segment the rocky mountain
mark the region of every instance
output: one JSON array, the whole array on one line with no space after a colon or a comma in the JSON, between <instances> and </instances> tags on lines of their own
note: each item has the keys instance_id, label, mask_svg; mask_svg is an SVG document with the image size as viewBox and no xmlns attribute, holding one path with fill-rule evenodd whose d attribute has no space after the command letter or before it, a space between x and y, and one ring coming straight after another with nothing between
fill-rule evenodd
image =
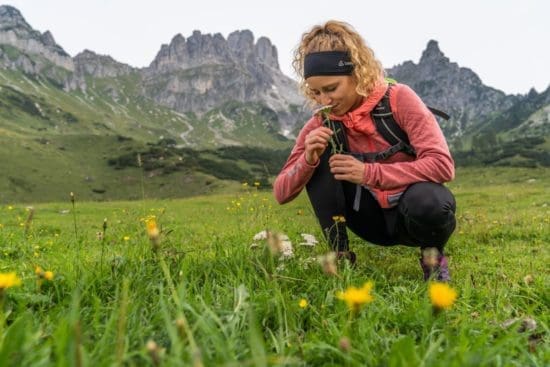
<instances>
[{"instance_id":1,"label":"rocky mountain","mask_svg":"<svg viewBox=\"0 0 550 367\"><path fill-rule=\"evenodd\" d=\"M280 71L276 49L266 37L260 37L256 42L251 31L244 30L231 33L226 40L221 34L209 35L196 31L187 39L178 33L169 44L163 45L149 67L139 69L120 63L106 55L99 55L87 49L72 58L55 41L49 30L42 34L31 27L16 8L9 6L0 6L0 67L49 80L69 93L80 92L88 93L90 85L97 85L96 80L100 80L104 91L115 100L123 93L120 89L122 79L132 76L134 98L144 98L183 114L189 113L201 117L211 110L222 108L228 102L261 105L277 117L270 120L270 129L286 135L298 122L302 122L306 117L303 100L296 87L296 83ZM218 119L231 120L232 116L218 116ZM249 114L255 114L256 107L252 107ZM233 125L238 125L239 121L232 121ZM220 142L229 142L227 138Z\"/></svg>"},{"instance_id":2,"label":"rocky mountain","mask_svg":"<svg viewBox=\"0 0 550 367\"><path fill-rule=\"evenodd\" d=\"M388 75L411 86L423 99L427 104L448 112L451 117L450 121L440 121L443 130L451 146L454 151L475 150L482 146L493 147L515 139L537 137L539 144L544 144L546 138L550 138L550 99L550 87L541 93L532 90L526 95L507 95L501 91L484 85L475 72L450 61L440 49L437 41L430 40L418 63L407 61L387 70Z\"/></svg>"},{"instance_id":3,"label":"rocky mountain","mask_svg":"<svg viewBox=\"0 0 550 367\"><path fill-rule=\"evenodd\" d=\"M65 52L62 47L57 44L49 31L41 33L33 29L25 20L21 14L16 8L9 6L0 6L0 65L5 68L9 69L22 71L28 74L41 74L56 81L68 89L73 86L68 75L74 72L74 62L70 55Z\"/></svg>"},{"instance_id":4,"label":"rocky mountain","mask_svg":"<svg viewBox=\"0 0 550 367\"><path fill-rule=\"evenodd\" d=\"M132 73L137 71L137 69L125 64L118 62L108 55L99 55L89 50L85 50L74 57L75 74L80 77L90 76L96 78L113 78Z\"/></svg>"},{"instance_id":5,"label":"rocky mountain","mask_svg":"<svg viewBox=\"0 0 550 367\"><path fill-rule=\"evenodd\" d=\"M172 138L175 144L195 148L231 145L262 145L291 146L293 132L310 116L304 99L299 93L296 82L283 74L279 67L276 47L265 37L255 38L250 30L235 31L225 38L220 34L203 34L196 30L187 38L178 33L169 43L162 45L149 67L137 68L118 62L108 55L99 55L87 49L72 58L57 44L49 30L42 33L33 29L16 8L0 5L0 75L4 80L0 95L5 97L6 111L19 111L42 121L28 119L28 126L14 120L15 112L3 123L25 131L34 130L50 133L97 133L118 134L149 142ZM487 135L490 141L506 141L519 137L548 136L549 89L539 94L534 90L526 95L509 95L483 84L475 72L450 61L441 50L437 42L431 40L418 62L408 61L386 70L388 75L411 86L428 104L446 111L451 115L451 120L440 122L453 150L470 150ZM23 80L28 83L25 90L21 84ZM56 113L65 117L58 120Z\"/></svg>"},{"instance_id":6,"label":"rocky mountain","mask_svg":"<svg viewBox=\"0 0 550 367\"><path fill-rule=\"evenodd\" d=\"M452 119L448 122L442 123L447 137L452 139L463 134L471 127L481 123L497 112L506 110L518 102L522 98L512 95L507 95L500 91L484 85L478 76L471 70L452 62L443 54L436 41L430 40L417 65L410 60L387 70L388 75L411 86L423 99L427 104L441 109L448 112Z\"/></svg>"},{"instance_id":7,"label":"rocky mountain","mask_svg":"<svg viewBox=\"0 0 550 367\"><path fill-rule=\"evenodd\" d=\"M229 99L244 103L251 102L264 104L275 112L279 118L282 130L292 128L302 116L296 116L296 110L302 107L304 100L299 94L294 81L287 77L280 71L276 49L267 38L261 37L255 43L253 33L248 30L231 32L226 41L221 34L202 34L197 30L186 40L181 34L176 35L168 45L163 45L150 66L143 70L143 85L146 95L160 104L182 112L192 111L201 114L221 105Z\"/></svg>"}]
</instances>

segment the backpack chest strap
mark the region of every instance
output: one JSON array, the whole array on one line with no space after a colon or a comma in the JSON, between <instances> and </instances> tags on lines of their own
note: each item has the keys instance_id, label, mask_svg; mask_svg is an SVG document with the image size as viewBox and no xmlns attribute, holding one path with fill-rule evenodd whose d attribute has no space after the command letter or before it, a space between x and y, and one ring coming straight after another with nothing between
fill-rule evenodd
<instances>
[{"instance_id":1,"label":"backpack chest strap","mask_svg":"<svg viewBox=\"0 0 550 367\"><path fill-rule=\"evenodd\" d=\"M356 153L351 153L349 154L363 162L375 162L382 161L390 157L396 153L400 151L407 152L407 154L416 155L409 153L406 150L412 147L402 141L400 141L394 145L383 151L378 152ZM353 211L359 211L362 192L362 185L356 185L356 189L353 206Z\"/></svg>"}]
</instances>

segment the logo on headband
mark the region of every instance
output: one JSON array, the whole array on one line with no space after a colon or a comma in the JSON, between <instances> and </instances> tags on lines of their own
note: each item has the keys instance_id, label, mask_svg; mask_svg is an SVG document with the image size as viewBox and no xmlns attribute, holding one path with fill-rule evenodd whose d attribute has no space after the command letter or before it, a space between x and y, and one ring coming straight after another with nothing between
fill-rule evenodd
<instances>
[{"instance_id":1,"label":"logo on headband","mask_svg":"<svg viewBox=\"0 0 550 367\"><path fill-rule=\"evenodd\" d=\"M349 66L353 66L353 63L350 61L345 61L341 60L338 62L338 66L340 67Z\"/></svg>"}]
</instances>

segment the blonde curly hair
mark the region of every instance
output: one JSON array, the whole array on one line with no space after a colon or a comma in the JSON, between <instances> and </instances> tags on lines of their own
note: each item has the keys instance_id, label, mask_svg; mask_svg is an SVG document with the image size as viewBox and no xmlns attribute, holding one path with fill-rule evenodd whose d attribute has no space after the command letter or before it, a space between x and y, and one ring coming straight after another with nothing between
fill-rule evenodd
<instances>
[{"instance_id":1,"label":"blonde curly hair","mask_svg":"<svg viewBox=\"0 0 550 367\"><path fill-rule=\"evenodd\" d=\"M303 94L311 100L315 100L304 78L304 60L306 55L313 52L330 51L341 51L348 52L354 65L352 75L357 82L357 86L356 90L359 95L367 96L381 80L384 76L384 70L380 61L376 59L374 52L366 43L363 39L349 24L340 21L332 20L322 25L316 25L310 31L303 34L300 43L294 52L294 59L292 63L294 69L300 79L300 88Z\"/></svg>"}]
</instances>

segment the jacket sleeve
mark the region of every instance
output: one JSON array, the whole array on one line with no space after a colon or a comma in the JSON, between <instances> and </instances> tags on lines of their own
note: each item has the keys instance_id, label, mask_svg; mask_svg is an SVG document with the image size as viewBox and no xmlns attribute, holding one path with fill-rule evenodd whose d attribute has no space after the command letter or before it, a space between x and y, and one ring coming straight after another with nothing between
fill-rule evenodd
<instances>
[{"instance_id":1,"label":"jacket sleeve","mask_svg":"<svg viewBox=\"0 0 550 367\"><path fill-rule=\"evenodd\" d=\"M407 134L411 145L415 148L417 155L416 159L412 161L387 163L367 163L365 167L364 180L365 185L383 189L392 189L400 186L413 184L417 182L428 181L439 183L451 181L454 177L454 162L443 134L434 116L412 89L404 85L398 85L400 88L393 88L390 97L390 103L396 121Z\"/></svg>"},{"instance_id":2,"label":"jacket sleeve","mask_svg":"<svg viewBox=\"0 0 550 367\"><path fill-rule=\"evenodd\" d=\"M274 195L277 201L281 204L289 202L297 196L305 186L313 174L319 162L311 166L305 159L305 138L308 133L314 129L320 126L320 121L314 117L301 129L290 155L274 183Z\"/></svg>"}]
</instances>

